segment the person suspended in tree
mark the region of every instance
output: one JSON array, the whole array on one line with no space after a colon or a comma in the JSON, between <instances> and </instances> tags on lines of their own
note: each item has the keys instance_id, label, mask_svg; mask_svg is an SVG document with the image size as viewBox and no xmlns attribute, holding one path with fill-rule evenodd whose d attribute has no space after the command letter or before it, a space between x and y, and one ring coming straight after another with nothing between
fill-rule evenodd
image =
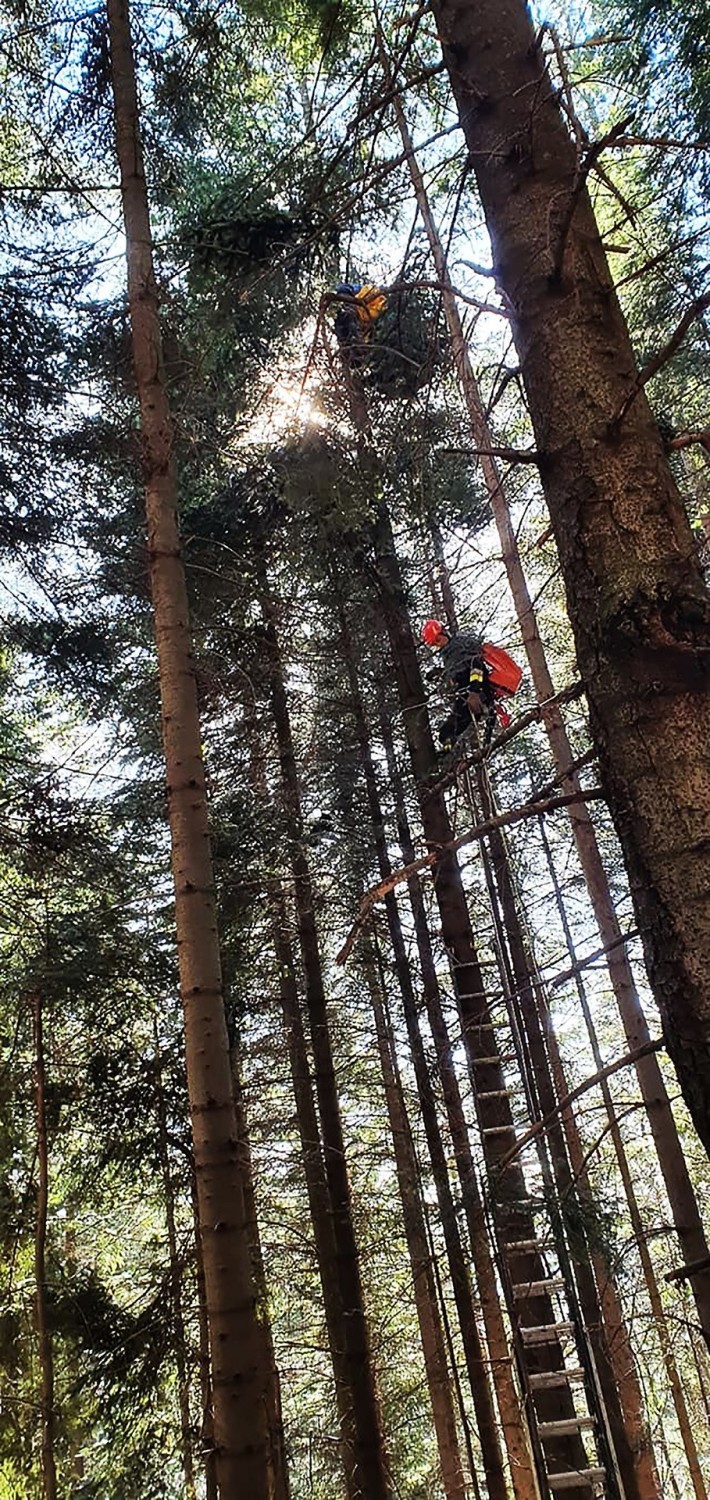
<instances>
[{"instance_id":1,"label":"person suspended in tree","mask_svg":"<svg viewBox=\"0 0 710 1500\"><path fill-rule=\"evenodd\" d=\"M367 345L371 342L375 323L387 307L387 296L377 285L356 283L339 283L336 289L337 295L341 300L334 322L335 334L350 364L355 367L362 364L367 351Z\"/></svg>"},{"instance_id":2,"label":"person suspended in tree","mask_svg":"<svg viewBox=\"0 0 710 1500\"><path fill-rule=\"evenodd\" d=\"M443 750L448 753L473 722L485 722L484 747L490 742L496 718L503 729L509 725L510 717L503 703L517 691L522 677L521 670L505 650L484 641L483 636L470 632L461 632L451 635L442 621L431 619L426 621L422 629L422 640L428 646L439 651L448 681L454 692L453 712L438 725L438 736Z\"/></svg>"},{"instance_id":3,"label":"person suspended in tree","mask_svg":"<svg viewBox=\"0 0 710 1500\"><path fill-rule=\"evenodd\" d=\"M357 371L368 388L387 400L411 398L428 385L447 359L447 345L439 327L439 302L417 286L400 279L386 289L374 283L342 282L336 287L337 309L334 321L334 329L345 364L353 371Z\"/></svg>"}]
</instances>

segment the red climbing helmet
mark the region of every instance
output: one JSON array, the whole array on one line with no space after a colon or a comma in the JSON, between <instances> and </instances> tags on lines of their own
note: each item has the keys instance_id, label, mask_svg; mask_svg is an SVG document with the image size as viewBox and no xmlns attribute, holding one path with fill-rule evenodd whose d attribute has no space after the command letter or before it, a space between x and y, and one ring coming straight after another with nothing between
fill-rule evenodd
<instances>
[{"instance_id":1,"label":"red climbing helmet","mask_svg":"<svg viewBox=\"0 0 710 1500\"><path fill-rule=\"evenodd\" d=\"M448 636L446 628L441 621L434 619L429 619L425 623L422 629L421 636L422 641L428 646L433 647L438 647L443 645Z\"/></svg>"}]
</instances>

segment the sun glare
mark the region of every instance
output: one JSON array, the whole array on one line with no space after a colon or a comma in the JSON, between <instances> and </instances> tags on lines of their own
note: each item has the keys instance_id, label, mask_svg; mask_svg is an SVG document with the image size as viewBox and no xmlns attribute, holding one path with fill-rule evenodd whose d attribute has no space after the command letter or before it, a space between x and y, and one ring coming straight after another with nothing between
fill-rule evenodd
<instances>
[{"instance_id":1,"label":"sun glare","mask_svg":"<svg viewBox=\"0 0 710 1500\"><path fill-rule=\"evenodd\" d=\"M330 424L330 419L305 387L302 377L285 373L264 387L259 407L242 435L241 441L246 447L270 442L275 438L281 438L288 433L295 434L302 432L304 428L327 428Z\"/></svg>"}]
</instances>

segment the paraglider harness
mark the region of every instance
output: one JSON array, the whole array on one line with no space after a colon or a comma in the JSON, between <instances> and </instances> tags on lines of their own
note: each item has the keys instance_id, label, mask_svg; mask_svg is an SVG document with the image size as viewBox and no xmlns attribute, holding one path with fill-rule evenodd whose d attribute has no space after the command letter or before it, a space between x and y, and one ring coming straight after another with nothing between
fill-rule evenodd
<instances>
[{"instance_id":1,"label":"paraglider harness","mask_svg":"<svg viewBox=\"0 0 710 1500\"><path fill-rule=\"evenodd\" d=\"M375 323L387 307L387 296L377 285L354 283L340 283L336 289L337 296L342 299L334 321L334 331L351 364L356 366L362 363L366 352L366 345L371 341Z\"/></svg>"},{"instance_id":2,"label":"paraglider harness","mask_svg":"<svg viewBox=\"0 0 710 1500\"><path fill-rule=\"evenodd\" d=\"M469 729L472 719L484 718L483 745L484 752L489 747L496 722L503 728L507 728L511 720L504 701L513 696L520 685L522 671L503 648L484 642L479 653L471 659L466 670L457 673L452 680L456 691L454 713L439 726L439 737L445 752L452 750L457 739ZM480 715L476 712L479 702L482 710Z\"/></svg>"}]
</instances>

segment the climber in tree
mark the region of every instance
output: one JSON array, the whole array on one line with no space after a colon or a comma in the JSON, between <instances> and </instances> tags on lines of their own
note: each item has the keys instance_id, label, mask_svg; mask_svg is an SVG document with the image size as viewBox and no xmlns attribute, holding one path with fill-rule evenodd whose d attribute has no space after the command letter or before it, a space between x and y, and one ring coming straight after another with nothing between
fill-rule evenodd
<instances>
[{"instance_id":1,"label":"climber in tree","mask_svg":"<svg viewBox=\"0 0 710 1500\"><path fill-rule=\"evenodd\" d=\"M334 322L334 332L351 365L357 366L363 363L367 343L371 340L375 323L387 307L387 297L379 287L370 284L352 283L340 283L335 290L341 300Z\"/></svg>"},{"instance_id":2,"label":"climber in tree","mask_svg":"<svg viewBox=\"0 0 710 1500\"><path fill-rule=\"evenodd\" d=\"M455 695L453 713L439 725L438 732L442 747L446 752L452 749L457 739L470 727L472 720L481 721L485 719L484 747L490 742L496 717L503 728L511 722L502 700L516 693L523 673L505 650L485 642L481 636L470 632L460 632L452 636L440 620L430 619L423 626L422 639L425 644L440 651L443 665Z\"/></svg>"}]
</instances>

